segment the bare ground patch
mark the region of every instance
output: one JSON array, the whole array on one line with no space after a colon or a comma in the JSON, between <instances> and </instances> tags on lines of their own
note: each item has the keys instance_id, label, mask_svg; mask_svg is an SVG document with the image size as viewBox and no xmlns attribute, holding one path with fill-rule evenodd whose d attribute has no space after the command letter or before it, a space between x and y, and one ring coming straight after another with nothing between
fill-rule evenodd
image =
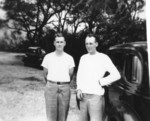
<instances>
[{"instance_id":1,"label":"bare ground patch","mask_svg":"<svg viewBox=\"0 0 150 121\"><path fill-rule=\"evenodd\" d=\"M24 67L21 61L20 62L21 58L16 54L9 54L6 58L7 53L0 53L0 121L46 121L45 104L44 95L44 91L45 83L43 80L42 71L40 70L28 67ZM74 90L72 88L72 93L69 113L67 121L78 121L78 112L76 103L75 98ZM1 57L4 55L5 57ZM17 61L16 59L17 56Z\"/></svg>"}]
</instances>

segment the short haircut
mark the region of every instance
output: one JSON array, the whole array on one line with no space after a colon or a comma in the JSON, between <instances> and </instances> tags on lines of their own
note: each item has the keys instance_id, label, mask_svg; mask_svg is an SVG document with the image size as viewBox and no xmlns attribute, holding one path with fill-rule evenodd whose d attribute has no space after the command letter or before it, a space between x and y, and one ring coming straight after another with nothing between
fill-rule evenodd
<instances>
[{"instance_id":1,"label":"short haircut","mask_svg":"<svg viewBox=\"0 0 150 121\"><path fill-rule=\"evenodd\" d=\"M86 38L89 37L89 38L94 37L95 38L95 42L98 42L97 39L96 35L92 34L88 34L86 37Z\"/></svg>"},{"instance_id":2,"label":"short haircut","mask_svg":"<svg viewBox=\"0 0 150 121\"><path fill-rule=\"evenodd\" d=\"M62 33L56 33L55 35L55 39L57 37L64 37Z\"/></svg>"},{"instance_id":3,"label":"short haircut","mask_svg":"<svg viewBox=\"0 0 150 121\"><path fill-rule=\"evenodd\" d=\"M59 37L64 37L64 41L65 39L65 38L62 33L56 33L55 36L54 42L56 38Z\"/></svg>"}]
</instances>

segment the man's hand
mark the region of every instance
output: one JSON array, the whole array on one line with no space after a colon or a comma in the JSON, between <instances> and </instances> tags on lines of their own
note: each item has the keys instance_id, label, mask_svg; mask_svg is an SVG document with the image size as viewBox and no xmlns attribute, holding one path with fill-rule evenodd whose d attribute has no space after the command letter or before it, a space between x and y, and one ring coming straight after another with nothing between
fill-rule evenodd
<instances>
[{"instance_id":1,"label":"man's hand","mask_svg":"<svg viewBox=\"0 0 150 121\"><path fill-rule=\"evenodd\" d=\"M83 95L81 90L77 90L77 97L80 101L81 100L83 99Z\"/></svg>"}]
</instances>

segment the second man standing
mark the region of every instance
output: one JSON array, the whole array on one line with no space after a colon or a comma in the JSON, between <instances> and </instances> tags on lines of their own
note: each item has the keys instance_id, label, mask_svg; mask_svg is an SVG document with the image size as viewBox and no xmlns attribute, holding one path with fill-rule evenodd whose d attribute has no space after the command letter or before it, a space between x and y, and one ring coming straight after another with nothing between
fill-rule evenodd
<instances>
[{"instance_id":1,"label":"second man standing","mask_svg":"<svg viewBox=\"0 0 150 121\"><path fill-rule=\"evenodd\" d=\"M70 80L73 74L74 69L75 65L74 62L73 57L68 54L65 51L64 53L64 48L66 44L65 38L61 35L63 34L57 34L54 41L55 51L50 53L45 56L43 62L42 61L42 65L44 68L44 77L47 83L46 86L45 91L45 95L46 109L47 117L48 121L66 121L68 113L69 108L70 96L71 95L70 88Z\"/></svg>"}]
</instances>

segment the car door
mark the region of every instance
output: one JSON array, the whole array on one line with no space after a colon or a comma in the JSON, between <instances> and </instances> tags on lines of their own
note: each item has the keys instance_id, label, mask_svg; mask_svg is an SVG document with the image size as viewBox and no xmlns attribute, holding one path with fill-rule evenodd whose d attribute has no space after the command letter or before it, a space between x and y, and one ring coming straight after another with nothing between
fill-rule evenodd
<instances>
[{"instance_id":1,"label":"car door","mask_svg":"<svg viewBox=\"0 0 150 121\"><path fill-rule=\"evenodd\" d=\"M147 88L148 84L147 85L148 80L145 80L145 75L144 71L147 70L143 67L145 67L144 61L145 63L144 57L138 50L131 48L121 48L113 50L109 53L109 54L113 62L116 66L121 74L121 80L118 81L112 85L109 89L109 99L114 108L113 108L110 115L111 115L109 119L111 120L113 118L117 119L122 114L125 116L123 117L124 121L128 121L130 117L134 121L148 121L150 118L148 114L149 112L149 105L150 107L149 99L146 99L145 96L146 93L144 92L148 92ZM116 112L115 114L113 113L112 112ZM115 115L116 117L112 116ZM121 120L116 120L119 121Z\"/></svg>"}]
</instances>

